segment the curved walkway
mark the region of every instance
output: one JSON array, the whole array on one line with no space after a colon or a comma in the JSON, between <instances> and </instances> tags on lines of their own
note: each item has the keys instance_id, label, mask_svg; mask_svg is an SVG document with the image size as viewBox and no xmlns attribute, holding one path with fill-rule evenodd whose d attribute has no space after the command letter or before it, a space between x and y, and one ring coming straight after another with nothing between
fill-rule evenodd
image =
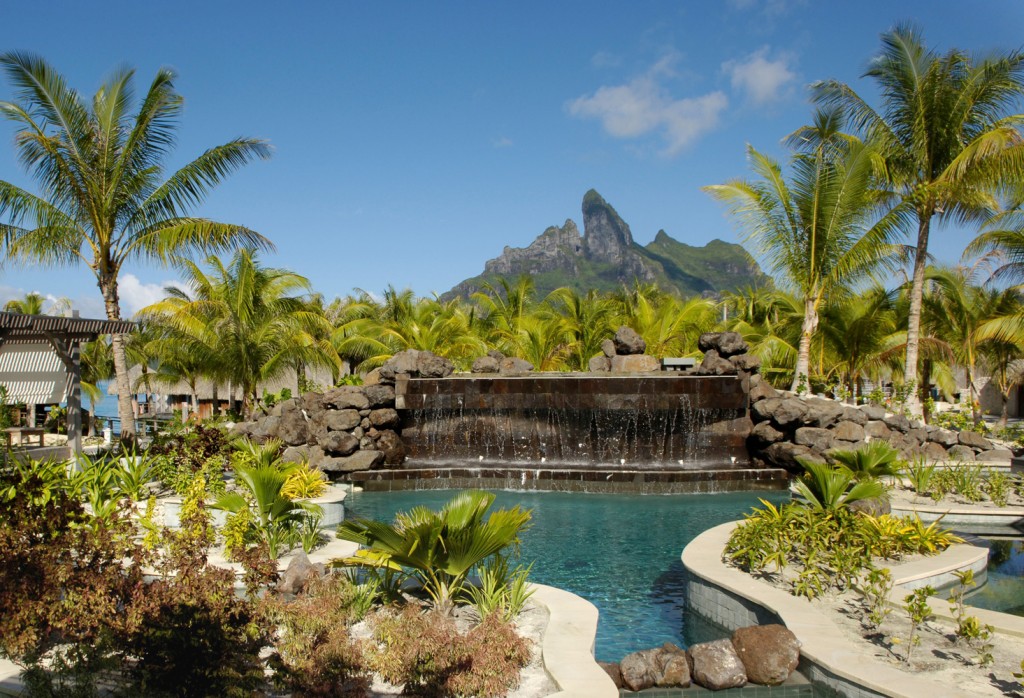
<instances>
[{"instance_id":1,"label":"curved walkway","mask_svg":"<svg viewBox=\"0 0 1024 698\"><path fill-rule=\"evenodd\" d=\"M966 697L972 694L924 676L909 675L873 658L866 649L849 640L833 621L806 601L755 579L748 574L725 564L721 554L737 521L714 527L694 539L682 552L682 562L691 576L687 585L690 608L731 629L754 623L781 622L795 634L801 643L801 670L817 683L825 684L843 696L890 696L903 698ZM987 550L967 545L955 545L933 557L890 567L896 584L889 601L898 607L906 590L928 584L939 585L946 579L953 580L952 571L964 569L983 570L987 564ZM1003 633L1024 637L1024 619L973 608L971 612ZM934 598L936 616L948 615L945 600Z\"/></svg>"}]
</instances>

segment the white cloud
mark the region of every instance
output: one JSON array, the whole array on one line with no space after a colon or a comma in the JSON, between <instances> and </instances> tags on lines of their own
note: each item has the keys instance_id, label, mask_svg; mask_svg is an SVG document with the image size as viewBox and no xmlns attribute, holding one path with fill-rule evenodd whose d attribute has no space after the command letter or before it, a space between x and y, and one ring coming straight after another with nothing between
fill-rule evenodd
<instances>
[{"instance_id":1,"label":"white cloud","mask_svg":"<svg viewBox=\"0 0 1024 698\"><path fill-rule=\"evenodd\" d=\"M509 138L505 136L500 136L492 141L493 147L498 148L505 148L513 146L513 141Z\"/></svg>"},{"instance_id":2,"label":"white cloud","mask_svg":"<svg viewBox=\"0 0 1024 698\"><path fill-rule=\"evenodd\" d=\"M729 103L727 97L719 91L696 97L674 99L663 84L664 80L673 76L672 64L676 56L670 55L662 59L644 74L623 85L602 86L591 95L580 97L568 103L567 108L571 115L583 118L596 118L600 120L606 132L617 138L634 138L659 130L666 141L666 155L675 155L701 135L717 126L719 116Z\"/></svg>"},{"instance_id":3,"label":"white cloud","mask_svg":"<svg viewBox=\"0 0 1024 698\"><path fill-rule=\"evenodd\" d=\"M175 280L166 281L161 283L143 283L134 274L126 273L121 276L118 283L118 288L123 317L132 317L142 308L162 300L166 297L165 288L173 286L180 288L186 288L182 282Z\"/></svg>"},{"instance_id":4,"label":"white cloud","mask_svg":"<svg viewBox=\"0 0 1024 698\"><path fill-rule=\"evenodd\" d=\"M618 67L621 63L621 59L618 55L604 51L600 51L592 56L591 61L591 65L596 68L605 68Z\"/></svg>"},{"instance_id":5,"label":"white cloud","mask_svg":"<svg viewBox=\"0 0 1024 698\"><path fill-rule=\"evenodd\" d=\"M768 58L768 47L764 47L743 59L723 63L722 68L730 76L732 86L735 90L745 93L747 99L755 105L764 105L779 99L796 78L796 73L791 70L792 57L782 53L775 61Z\"/></svg>"}]
</instances>

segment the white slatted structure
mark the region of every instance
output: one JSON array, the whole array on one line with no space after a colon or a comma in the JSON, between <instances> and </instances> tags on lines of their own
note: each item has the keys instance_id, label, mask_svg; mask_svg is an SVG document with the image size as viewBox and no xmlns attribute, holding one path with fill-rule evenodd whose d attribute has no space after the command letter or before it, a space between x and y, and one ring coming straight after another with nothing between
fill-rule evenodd
<instances>
[{"instance_id":1,"label":"white slatted structure","mask_svg":"<svg viewBox=\"0 0 1024 698\"><path fill-rule=\"evenodd\" d=\"M55 404L66 400L68 385L68 373L53 347L48 343L11 343L0 346L0 384L7 388L8 401L29 404Z\"/></svg>"}]
</instances>

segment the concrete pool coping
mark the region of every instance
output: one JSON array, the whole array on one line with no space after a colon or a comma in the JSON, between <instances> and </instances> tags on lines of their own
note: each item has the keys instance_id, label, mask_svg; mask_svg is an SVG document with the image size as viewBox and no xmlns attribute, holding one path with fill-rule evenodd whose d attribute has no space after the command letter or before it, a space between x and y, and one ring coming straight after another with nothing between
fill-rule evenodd
<instances>
[{"instance_id":1,"label":"concrete pool coping","mask_svg":"<svg viewBox=\"0 0 1024 698\"><path fill-rule=\"evenodd\" d=\"M1024 522L1024 508L1014 507L991 508L955 503L944 504L940 502L929 504L902 501L891 505L891 515L896 516L917 515L924 523L930 523L941 519L944 526L975 525L1011 526Z\"/></svg>"},{"instance_id":2,"label":"concrete pool coping","mask_svg":"<svg viewBox=\"0 0 1024 698\"><path fill-rule=\"evenodd\" d=\"M832 620L821 613L808 602L758 580L723 561L722 554L732 530L740 522L730 522L710 529L696 537L683 551L681 556L685 569L698 583L709 587L710 593L725 592L716 603L737 603L761 617L775 617L793 632L801 643L801 670L808 663L806 673L817 682L826 684L841 695L864 696L891 696L901 698L933 698L937 695L950 696L967 696L971 694L921 676L909 675L874 659L868 650L849 640ZM889 600L891 605L901 606L906 590L930 584L939 584L957 570L986 568L988 550L968 545L954 545L936 556L889 565L895 584ZM1024 618L973 608L971 613L993 626L997 633L1024 638ZM931 597L932 607L938 619L952 621L945 598Z\"/></svg>"}]
</instances>

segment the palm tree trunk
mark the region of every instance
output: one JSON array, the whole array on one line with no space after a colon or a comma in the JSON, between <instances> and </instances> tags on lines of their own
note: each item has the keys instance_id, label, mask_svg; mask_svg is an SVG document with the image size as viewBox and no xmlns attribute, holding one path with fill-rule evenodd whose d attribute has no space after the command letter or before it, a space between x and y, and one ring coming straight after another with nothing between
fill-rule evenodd
<instances>
[{"instance_id":1,"label":"palm tree trunk","mask_svg":"<svg viewBox=\"0 0 1024 698\"><path fill-rule=\"evenodd\" d=\"M930 233L931 207L918 210L919 227L910 295L905 363L904 380L908 383L917 380L920 330L926 267L927 263L927 247ZM915 417L922 413L921 402L917 390L909 391L906 406Z\"/></svg>"},{"instance_id":2,"label":"palm tree trunk","mask_svg":"<svg viewBox=\"0 0 1024 698\"><path fill-rule=\"evenodd\" d=\"M811 339L818 323L817 313L812 299L806 299L804 316L796 366L791 390L796 391L803 376L809 389L809 358Z\"/></svg>"},{"instance_id":3,"label":"palm tree trunk","mask_svg":"<svg viewBox=\"0 0 1024 698\"><path fill-rule=\"evenodd\" d=\"M220 413L218 389L218 384L217 380L213 380L211 389L212 397L212 413L214 417Z\"/></svg>"},{"instance_id":4,"label":"palm tree trunk","mask_svg":"<svg viewBox=\"0 0 1024 698\"><path fill-rule=\"evenodd\" d=\"M135 419L132 403L132 395L125 349L125 339L123 334L112 334L112 349L118 395L118 414L121 425L121 439L127 442L133 442L136 436ZM112 276L101 277L99 284L104 300L106 313L109 320L121 320L116 277Z\"/></svg>"}]
</instances>

